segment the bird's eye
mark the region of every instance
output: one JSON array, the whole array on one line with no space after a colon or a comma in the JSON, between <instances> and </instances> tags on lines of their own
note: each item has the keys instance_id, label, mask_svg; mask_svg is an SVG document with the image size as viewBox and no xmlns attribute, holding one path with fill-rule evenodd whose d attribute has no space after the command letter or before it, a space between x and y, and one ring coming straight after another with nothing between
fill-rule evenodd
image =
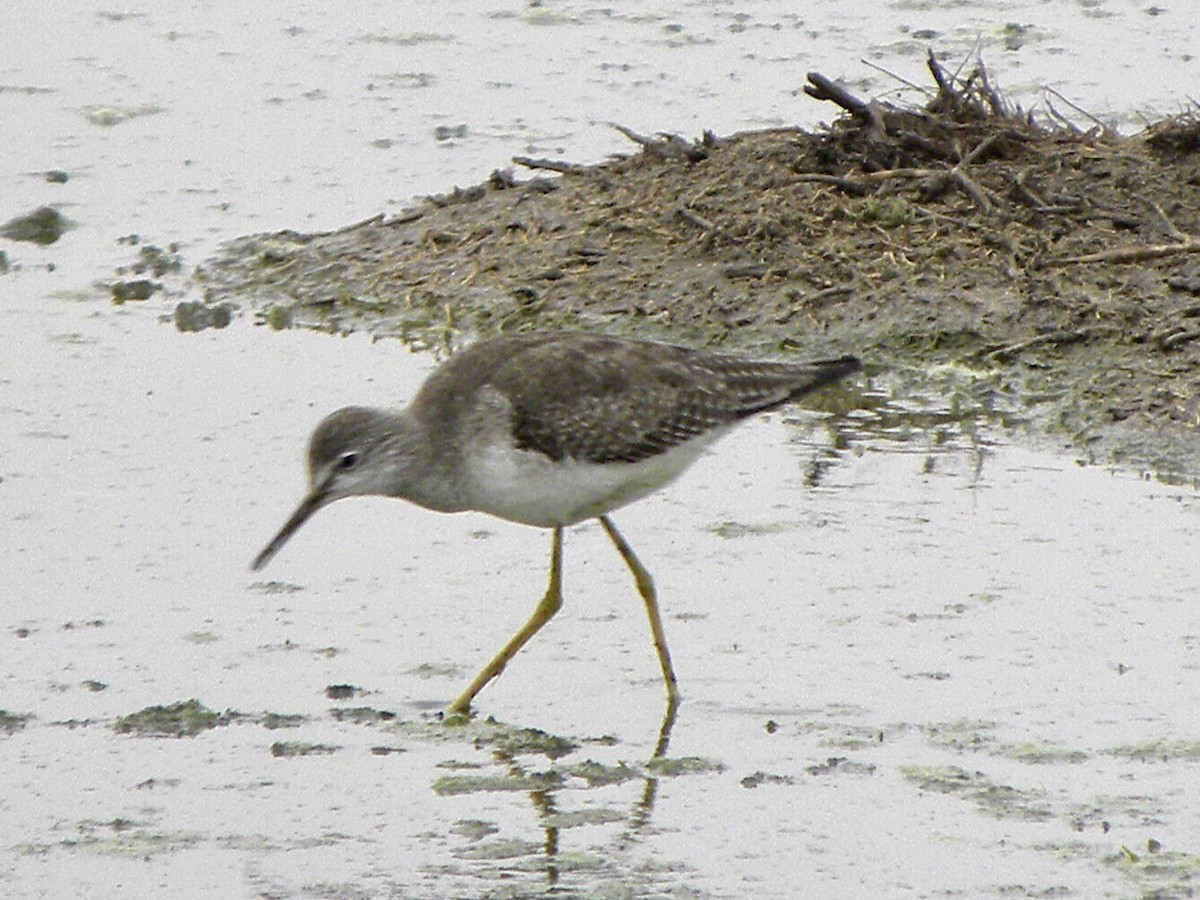
<instances>
[{"instance_id":1,"label":"bird's eye","mask_svg":"<svg viewBox=\"0 0 1200 900\"><path fill-rule=\"evenodd\" d=\"M342 454L338 461L338 468L343 471L348 471L356 467L360 459L359 453L355 452L347 452Z\"/></svg>"}]
</instances>

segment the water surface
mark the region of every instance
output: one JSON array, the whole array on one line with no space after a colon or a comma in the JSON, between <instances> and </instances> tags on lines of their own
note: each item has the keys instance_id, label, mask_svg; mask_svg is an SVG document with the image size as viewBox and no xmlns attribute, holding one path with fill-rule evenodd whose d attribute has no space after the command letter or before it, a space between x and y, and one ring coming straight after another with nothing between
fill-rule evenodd
<instances>
[{"instance_id":1,"label":"water surface","mask_svg":"<svg viewBox=\"0 0 1200 900\"><path fill-rule=\"evenodd\" d=\"M13 271L0 277L0 538L7 549L0 618L0 892L14 896L413 897L540 896L1182 896L1195 889L1200 744L1195 491L1033 450L989 422L963 418L942 398L889 397L882 378L860 413L838 420L788 410L736 431L670 490L615 517L657 579L684 700L663 748L663 690L637 594L601 530L585 525L567 534L565 610L480 697L476 726L448 730L433 715L527 616L544 587L549 535L474 515L440 516L385 499L341 503L319 513L259 578L246 567L303 491L302 443L322 415L343 403L397 404L410 395L434 361L391 342L267 330L239 317L228 329L181 335L168 322L173 303L200 290L167 278L168 295L115 307L103 283L147 242L178 248L192 265L220 241L255 229L335 227L483 177L515 153L590 160L629 147L605 123L692 133L816 121L832 113L797 92L809 68L845 78L867 95L892 83L863 58L919 81L926 45L960 55L979 42L998 82L1035 104L1045 84L1122 126L1183 103L1196 27L1181 12L1111 4L880 4L872 17L768 3L670 5L636 15L584 4L456 6L423 19L389 5L276 5L264 13L218 3L130 12L19 3L9 11L0 103L7 120L3 218L54 202L77 226L52 247L5 243ZM192 738L136 736L115 727L142 709L193 699L225 718Z\"/></svg>"}]
</instances>

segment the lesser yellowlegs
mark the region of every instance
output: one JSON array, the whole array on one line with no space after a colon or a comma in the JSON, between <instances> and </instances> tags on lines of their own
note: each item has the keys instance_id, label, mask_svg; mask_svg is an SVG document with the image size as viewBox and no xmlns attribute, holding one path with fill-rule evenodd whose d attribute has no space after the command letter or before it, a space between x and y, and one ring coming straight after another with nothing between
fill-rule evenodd
<instances>
[{"instance_id":1,"label":"lesser yellowlegs","mask_svg":"<svg viewBox=\"0 0 1200 900\"><path fill-rule=\"evenodd\" d=\"M475 510L520 523L552 529L549 588L529 619L449 707L465 713L476 696L561 607L562 530L585 519L597 517L631 571L646 608L670 704L677 702L678 691L650 575L606 514L662 487L686 469L704 449L742 419L796 399L859 368L854 357L803 363L758 360L647 341L581 333L533 333L484 339L453 355L430 375L407 408L398 412L349 406L331 414L313 431L308 450L310 490L295 512L252 564L259 571L314 512L340 498L362 495L395 496L443 513Z\"/></svg>"}]
</instances>

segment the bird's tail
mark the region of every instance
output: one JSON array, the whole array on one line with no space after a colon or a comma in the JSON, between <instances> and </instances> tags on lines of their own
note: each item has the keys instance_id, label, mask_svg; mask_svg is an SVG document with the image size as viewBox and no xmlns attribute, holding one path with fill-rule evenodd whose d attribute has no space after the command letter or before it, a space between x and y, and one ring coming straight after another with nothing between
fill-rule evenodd
<instances>
[{"instance_id":1,"label":"bird's tail","mask_svg":"<svg viewBox=\"0 0 1200 900\"><path fill-rule=\"evenodd\" d=\"M837 381L861 368L861 362L855 356L844 356L839 358L801 363L790 363L778 361L739 361L725 367L721 373L729 387L733 388L737 401L731 411L737 419L772 409L800 398L821 387Z\"/></svg>"}]
</instances>

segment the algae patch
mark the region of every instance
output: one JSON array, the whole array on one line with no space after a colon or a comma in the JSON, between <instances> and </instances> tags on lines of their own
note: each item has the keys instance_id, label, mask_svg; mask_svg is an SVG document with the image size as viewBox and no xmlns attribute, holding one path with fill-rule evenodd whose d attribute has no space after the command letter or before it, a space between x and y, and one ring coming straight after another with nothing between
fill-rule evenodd
<instances>
[{"instance_id":1,"label":"algae patch","mask_svg":"<svg viewBox=\"0 0 1200 900\"><path fill-rule=\"evenodd\" d=\"M260 723L263 727L269 730L273 730L283 728L293 728L298 727L309 721L309 717L302 714L287 714L268 712L261 717Z\"/></svg>"},{"instance_id":2,"label":"algae patch","mask_svg":"<svg viewBox=\"0 0 1200 900\"><path fill-rule=\"evenodd\" d=\"M19 714L0 709L0 734L10 735L22 729L32 717L30 714Z\"/></svg>"},{"instance_id":3,"label":"algae patch","mask_svg":"<svg viewBox=\"0 0 1200 900\"><path fill-rule=\"evenodd\" d=\"M644 777L643 773L623 762L616 765L608 765L592 760L587 760L565 767L565 772L570 775L585 780L589 787L595 787L620 784L636 778Z\"/></svg>"},{"instance_id":4,"label":"algae patch","mask_svg":"<svg viewBox=\"0 0 1200 900\"><path fill-rule=\"evenodd\" d=\"M396 714L392 712L363 706L365 707L337 708L330 711L330 715L338 722L348 722L363 725L371 725L380 723L393 722L396 718Z\"/></svg>"},{"instance_id":5,"label":"algae patch","mask_svg":"<svg viewBox=\"0 0 1200 900\"><path fill-rule=\"evenodd\" d=\"M441 796L449 796L485 792L541 792L561 788L565 780L560 773L553 771L542 773L504 774L494 775L475 775L455 774L438 777L433 783L433 791Z\"/></svg>"},{"instance_id":6,"label":"algae patch","mask_svg":"<svg viewBox=\"0 0 1200 900\"><path fill-rule=\"evenodd\" d=\"M1200 739L1167 739L1163 738L1136 745L1119 746L1105 751L1108 755L1141 761L1200 760Z\"/></svg>"},{"instance_id":7,"label":"algae patch","mask_svg":"<svg viewBox=\"0 0 1200 900\"><path fill-rule=\"evenodd\" d=\"M906 779L915 783L923 790L947 794L957 794L973 801L980 810L999 818L1016 818L1035 821L1044 821L1052 818L1052 812L1035 792L1025 791L993 781L981 772L969 772L957 766L929 766L907 765L900 768L901 773Z\"/></svg>"},{"instance_id":8,"label":"algae patch","mask_svg":"<svg viewBox=\"0 0 1200 900\"><path fill-rule=\"evenodd\" d=\"M229 722L231 718L230 714L220 714L206 707L199 700L191 699L166 706L158 705L147 707L135 713L120 717L113 726L119 734L136 734L150 736L191 737Z\"/></svg>"},{"instance_id":9,"label":"algae patch","mask_svg":"<svg viewBox=\"0 0 1200 900\"><path fill-rule=\"evenodd\" d=\"M275 741L269 749L272 756L278 758L291 758L318 755L330 755L342 748L335 745L301 741Z\"/></svg>"},{"instance_id":10,"label":"algae patch","mask_svg":"<svg viewBox=\"0 0 1200 900\"><path fill-rule=\"evenodd\" d=\"M449 741L470 743L480 749L491 749L500 756L511 758L526 755L541 755L553 760L574 752L579 746L578 742L534 728L522 728L504 724L494 719L478 720L464 715L448 715L441 721L421 720L396 722L398 734L417 740Z\"/></svg>"},{"instance_id":11,"label":"algae patch","mask_svg":"<svg viewBox=\"0 0 1200 900\"><path fill-rule=\"evenodd\" d=\"M719 761L697 756L685 757L656 757L648 762L646 768L649 774L671 777L692 774L717 773L725 770L725 765Z\"/></svg>"},{"instance_id":12,"label":"algae patch","mask_svg":"<svg viewBox=\"0 0 1200 900\"><path fill-rule=\"evenodd\" d=\"M41 856L55 848L76 851L88 851L98 854L146 861L154 856L192 848L202 843L204 836L196 832L178 830L174 831L157 829L147 822L123 817L117 817L107 821L85 819L76 824L76 834L54 843L28 843L15 846L17 852L31 856Z\"/></svg>"},{"instance_id":13,"label":"algae patch","mask_svg":"<svg viewBox=\"0 0 1200 900\"><path fill-rule=\"evenodd\" d=\"M724 539L736 539L761 535L771 535L786 531L793 526L783 522L772 522L751 524L727 520L705 528L708 532Z\"/></svg>"},{"instance_id":14,"label":"algae patch","mask_svg":"<svg viewBox=\"0 0 1200 900\"><path fill-rule=\"evenodd\" d=\"M42 206L28 213L11 218L0 226L0 236L13 241L26 242L44 246L56 243L71 226L70 221L55 208L48 206Z\"/></svg>"}]
</instances>

